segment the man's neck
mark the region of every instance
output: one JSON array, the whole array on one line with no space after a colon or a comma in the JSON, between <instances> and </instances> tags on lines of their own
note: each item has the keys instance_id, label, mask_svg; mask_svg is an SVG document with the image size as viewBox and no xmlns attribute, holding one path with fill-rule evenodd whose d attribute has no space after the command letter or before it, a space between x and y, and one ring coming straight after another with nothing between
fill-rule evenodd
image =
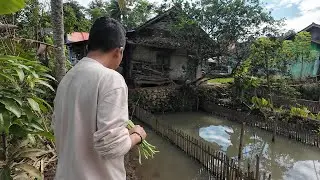
<instances>
[{"instance_id":1,"label":"man's neck","mask_svg":"<svg viewBox=\"0 0 320 180\"><path fill-rule=\"evenodd\" d=\"M87 57L94 60L98 62L104 66L108 68L112 69L111 63L109 58L106 58L106 56L99 52L95 51L91 52L90 51L87 55Z\"/></svg>"}]
</instances>

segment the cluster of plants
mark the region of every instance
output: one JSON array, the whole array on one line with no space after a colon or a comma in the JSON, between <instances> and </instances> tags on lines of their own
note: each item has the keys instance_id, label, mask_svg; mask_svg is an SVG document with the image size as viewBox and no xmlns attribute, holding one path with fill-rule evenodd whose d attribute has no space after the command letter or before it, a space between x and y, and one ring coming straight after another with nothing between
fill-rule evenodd
<instances>
[{"instance_id":1,"label":"cluster of plants","mask_svg":"<svg viewBox=\"0 0 320 180\"><path fill-rule=\"evenodd\" d=\"M309 118L313 119L320 120L320 112L317 114L313 114L307 107L298 105L297 107L291 106L290 109L286 109L282 107L276 108L271 102L271 101L264 98L259 98L255 96L253 96L251 102L252 103L251 108L253 110L258 110L264 114L266 118L267 117L270 116L274 116L275 113L290 115L286 117L294 117Z\"/></svg>"},{"instance_id":2,"label":"cluster of plants","mask_svg":"<svg viewBox=\"0 0 320 180\"><path fill-rule=\"evenodd\" d=\"M49 115L52 111L51 105L43 99L47 94L48 91L54 91L49 83L55 79L48 74L49 69L36 60L29 60L16 56L2 55L0 58L0 123L1 143L0 156L0 179L6 180L19 178L26 179L30 177L41 179L46 166L55 160L55 151L53 141L53 134L49 127Z\"/></svg>"},{"instance_id":3,"label":"cluster of plants","mask_svg":"<svg viewBox=\"0 0 320 180\"><path fill-rule=\"evenodd\" d=\"M316 101L319 101L320 99L320 84L318 83L308 83L310 84L305 84L297 88L301 95L301 98L304 99Z\"/></svg>"}]
</instances>

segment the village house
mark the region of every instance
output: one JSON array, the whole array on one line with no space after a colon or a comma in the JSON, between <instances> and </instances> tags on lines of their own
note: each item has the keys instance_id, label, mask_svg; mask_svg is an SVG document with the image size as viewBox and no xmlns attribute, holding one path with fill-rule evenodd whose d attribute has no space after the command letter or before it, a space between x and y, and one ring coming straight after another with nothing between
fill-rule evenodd
<instances>
[{"instance_id":1,"label":"village house","mask_svg":"<svg viewBox=\"0 0 320 180\"><path fill-rule=\"evenodd\" d=\"M139 87L152 86L167 85L173 83L181 83L187 80L192 81L202 76L201 69L201 63L196 62L193 57L193 52L187 49L186 46L188 42L180 40L174 37L171 32L173 26L176 21L176 17L181 9L173 7L169 10L155 17L133 30L127 31L127 42L124 53L124 57L119 70L126 80L129 86ZM73 64L74 64L86 54L86 46L88 38L87 33L72 33L67 36L67 44L69 51L69 58Z\"/></svg>"},{"instance_id":2,"label":"village house","mask_svg":"<svg viewBox=\"0 0 320 180\"><path fill-rule=\"evenodd\" d=\"M312 50L317 51L319 54L320 52L320 25L315 23L312 23L312 24L300 31L300 32L305 31L310 32L312 39L310 43L312 48ZM320 60L318 55L313 61L309 62L305 62L303 66L304 66L303 73L303 77L315 77L320 75ZM301 62L299 62L292 64L290 67L290 71L291 75L295 78L300 78L301 74ZM284 38L287 40L293 40L295 36L295 34L291 34Z\"/></svg>"}]
</instances>

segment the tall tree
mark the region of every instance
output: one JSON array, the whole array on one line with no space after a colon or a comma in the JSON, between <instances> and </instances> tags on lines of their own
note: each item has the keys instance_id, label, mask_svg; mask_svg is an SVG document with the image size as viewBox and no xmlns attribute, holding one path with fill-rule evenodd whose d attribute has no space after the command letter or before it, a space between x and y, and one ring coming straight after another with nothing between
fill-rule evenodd
<instances>
[{"instance_id":1,"label":"tall tree","mask_svg":"<svg viewBox=\"0 0 320 180\"><path fill-rule=\"evenodd\" d=\"M88 7L87 11L90 17L91 23L92 23L98 18L102 16L109 16L109 12L107 10L108 5L109 7L110 2L105 2L101 0L94 0L89 3L89 9Z\"/></svg>"},{"instance_id":2,"label":"tall tree","mask_svg":"<svg viewBox=\"0 0 320 180\"><path fill-rule=\"evenodd\" d=\"M283 21L278 21L274 20L270 13L264 9L259 0L198 0L194 1L180 0L172 0L171 4L182 8L187 15L187 18L192 19L216 42L217 47L215 47L217 56L221 56L235 57L237 62L236 64L241 64L242 61L248 57L247 50L250 46L250 41L255 38L265 34L277 35L279 24ZM179 24L190 24L183 15ZM169 7L165 5L161 7ZM240 49L245 47L245 50ZM248 41L249 43L243 43ZM234 47L236 48L229 48Z\"/></svg>"},{"instance_id":3,"label":"tall tree","mask_svg":"<svg viewBox=\"0 0 320 180\"><path fill-rule=\"evenodd\" d=\"M79 2L72 0L70 0L63 4L64 19L64 23L65 33L70 33L75 31L78 32L85 32L89 31L90 27L90 22L86 17L86 13L85 15L86 9L82 6L78 3Z\"/></svg>"},{"instance_id":4,"label":"tall tree","mask_svg":"<svg viewBox=\"0 0 320 180\"><path fill-rule=\"evenodd\" d=\"M110 17L111 17L119 21L122 21L122 16L125 11L126 11L126 7L122 8L117 0L111 0L109 6L108 5L107 10L109 13Z\"/></svg>"},{"instance_id":5,"label":"tall tree","mask_svg":"<svg viewBox=\"0 0 320 180\"><path fill-rule=\"evenodd\" d=\"M300 76L301 80L303 78L304 68L304 63L307 62L311 62L315 60L316 56L316 52L312 50L311 43L312 37L311 39L311 34L308 32L302 31L304 32L300 32L295 36L294 43L294 53L296 57L296 61L299 62L301 62L301 67Z\"/></svg>"},{"instance_id":6,"label":"tall tree","mask_svg":"<svg viewBox=\"0 0 320 180\"><path fill-rule=\"evenodd\" d=\"M56 62L56 66L55 72L57 81L60 82L66 73L66 59L64 49L64 35L63 14L63 4L62 0L51 0L51 8L52 24L54 24L53 29L54 47L55 45L54 51Z\"/></svg>"},{"instance_id":7,"label":"tall tree","mask_svg":"<svg viewBox=\"0 0 320 180\"><path fill-rule=\"evenodd\" d=\"M252 45L250 51L250 56L249 58L252 64L253 67L254 65L258 71L260 66L261 67L262 67L266 76L270 100L272 101L271 87L270 74L270 69L276 65L282 55L281 52L281 43L279 40L265 37L264 37L257 39Z\"/></svg>"},{"instance_id":8,"label":"tall tree","mask_svg":"<svg viewBox=\"0 0 320 180\"><path fill-rule=\"evenodd\" d=\"M122 13L123 15L122 22L124 26L128 29L132 29L142 24L148 20L154 13L154 5L149 2L146 0L138 0L134 2L133 2L131 6L131 7L126 8Z\"/></svg>"}]
</instances>

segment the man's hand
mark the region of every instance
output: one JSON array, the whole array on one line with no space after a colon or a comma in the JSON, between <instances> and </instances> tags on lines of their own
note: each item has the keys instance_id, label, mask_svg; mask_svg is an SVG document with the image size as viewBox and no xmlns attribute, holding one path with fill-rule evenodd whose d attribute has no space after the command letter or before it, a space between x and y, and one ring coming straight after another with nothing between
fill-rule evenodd
<instances>
[{"instance_id":1,"label":"man's hand","mask_svg":"<svg viewBox=\"0 0 320 180\"><path fill-rule=\"evenodd\" d=\"M136 126L129 130L130 136L132 143L132 147L140 143L141 143L142 140L146 140L145 139L147 135L145 131L141 126L137 125Z\"/></svg>"}]
</instances>

